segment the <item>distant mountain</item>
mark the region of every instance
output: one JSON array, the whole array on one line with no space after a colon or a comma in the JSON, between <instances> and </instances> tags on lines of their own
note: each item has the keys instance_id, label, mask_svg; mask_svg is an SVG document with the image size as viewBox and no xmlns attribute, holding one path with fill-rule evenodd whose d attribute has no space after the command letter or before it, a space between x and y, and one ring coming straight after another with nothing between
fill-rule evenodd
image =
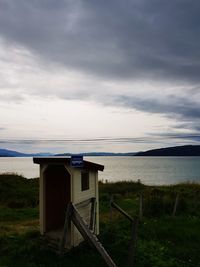
<instances>
[{"instance_id":1,"label":"distant mountain","mask_svg":"<svg viewBox=\"0 0 200 267\"><path fill-rule=\"evenodd\" d=\"M48 153L37 153L33 154L35 153L31 154L23 153L11 150L5 149L0 149L0 157L25 157L40 156L50 156L54 154Z\"/></svg>"},{"instance_id":2,"label":"distant mountain","mask_svg":"<svg viewBox=\"0 0 200 267\"><path fill-rule=\"evenodd\" d=\"M23 157L44 156L62 156L71 157L72 155L93 156L91 157L98 156L113 156L111 157L118 156L200 156L200 145L186 145L184 146L179 146L163 148L150 150L142 152L115 153L109 152L97 152L77 153L78 154L72 153L53 154L51 153L33 153L31 154L18 152L16 151L5 149L0 149L0 157Z\"/></svg>"},{"instance_id":3,"label":"distant mountain","mask_svg":"<svg viewBox=\"0 0 200 267\"><path fill-rule=\"evenodd\" d=\"M28 155L24 153L22 153L15 151L4 149L0 149L0 157L24 157Z\"/></svg>"},{"instance_id":4,"label":"distant mountain","mask_svg":"<svg viewBox=\"0 0 200 267\"><path fill-rule=\"evenodd\" d=\"M42 151L41 153L31 154L28 155L33 156L39 156L37 157L42 156L48 156L46 157L50 156L54 156L54 154L46 152L43 153Z\"/></svg>"},{"instance_id":5,"label":"distant mountain","mask_svg":"<svg viewBox=\"0 0 200 267\"><path fill-rule=\"evenodd\" d=\"M200 156L200 145L187 145L183 146L179 146L163 148L150 150L143 152L139 152L134 155L137 156Z\"/></svg>"},{"instance_id":6,"label":"distant mountain","mask_svg":"<svg viewBox=\"0 0 200 267\"><path fill-rule=\"evenodd\" d=\"M4 149L0 149L0 157L25 157L42 156L66 156L70 157L73 155L93 156L132 156L136 154L134 152L124 153L120 153L102 152L97 152L79 153L80 154L68 153L57 154L47 153L33 153L31 154L18 152L16 151Z\"/></svg>"},{"instance_id":7,"label":"distant mountain","mask_svg":"<svg viewBox=\"0 0 200 267\"><path fill-rule=\"evenodd\" d=\"M104 152L103 152L89 152L85 153L76 153L78 154L69 153L57 154L54 156L70 156L75 155L90 156L134 156L136 153L135 152L121 153Z\"/></svg>"}]
</instances>

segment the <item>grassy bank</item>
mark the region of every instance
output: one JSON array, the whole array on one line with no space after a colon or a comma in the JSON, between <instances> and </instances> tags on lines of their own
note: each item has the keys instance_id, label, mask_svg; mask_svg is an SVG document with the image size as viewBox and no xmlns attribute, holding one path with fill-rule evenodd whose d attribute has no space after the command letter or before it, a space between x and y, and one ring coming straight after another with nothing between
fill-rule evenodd
<instances>
[{"instance_id":1,"label":"grassy bank","mask_svg":"<svg viewBox=\"0 0 200 267\"><path fill-rule=\"evenodd\" d=\"M138 236L136 248L135 266L200 266L199 243L200 245L200 185L192 183L181 184L172 186L146 186L140 183L128 182L118 182L116 183L99 183L100 197L100 228L101 232L99 237L101 241L119 267L126 266L131 227L130 223L117 212L113 213L112 221L110 221L109 207L110 195L114 195L114 199L117 204L133 216L139 213L139 194L142 193L143 197L143 217L138 229ZM44 241L40 238L38 226L38 179L29 180L17 175L0 175L0 266L8 267L15 266L25 267L46 266L68 266L72 267L77 266L105 266L103 261L94 249L91 249L87 244L83 244L79 247L72 250L62 258L48 249ZM179 200L175 217L171 216L177 194L179 195Z\"/></svg>"}]
</instances>

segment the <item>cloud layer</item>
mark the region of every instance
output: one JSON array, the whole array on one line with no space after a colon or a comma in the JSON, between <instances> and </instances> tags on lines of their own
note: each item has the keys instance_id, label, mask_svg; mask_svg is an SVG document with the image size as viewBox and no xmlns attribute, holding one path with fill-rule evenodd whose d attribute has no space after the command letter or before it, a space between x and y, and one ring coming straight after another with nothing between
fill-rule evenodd
<instances>
[{"instance_id":1,"label":"cloud layer","mask_svg":"<svg viewBox=\"0 0 200 267\"><path fill-rule=\"evenodd\" d=\"M177 123L164 134L184 134L198 135L200 118L200 77L199 73L200 65L200 18L199 14L200 6L200 1L177 0L171 1L151 0L99 1L93 0L79 1L65 0L32 1L22 0L0 0L0 69L0 102L9 102L21 103L30 97L51 98L58 98L70 101L84 101L97 104L106 107L110 106L123 108L129 111L133 110L166 117L169 119L169 125L173 120Z\"/></svg>"},{"instance_id":2,"label":"cloud layer","mask_svg":"<svg viewBox=\"0 0 200 267\"><path fill-rule=\"evenodd\" d=\"M19 0L0 0L0 28L1 34L10 41L20 43L48 60L63 64L69 68L78 69L109 78L126 79L150 77L158 79L176 79L195 82L199 81L199 62L200 31L199 27L200 23L199 13L200 5L199 1L178 0L165 2L158 0L146 1L148 0L102 1L89 0L85 1L57 0L43 1L37 0L33 1Z\"/></svg>"}]
</instances>

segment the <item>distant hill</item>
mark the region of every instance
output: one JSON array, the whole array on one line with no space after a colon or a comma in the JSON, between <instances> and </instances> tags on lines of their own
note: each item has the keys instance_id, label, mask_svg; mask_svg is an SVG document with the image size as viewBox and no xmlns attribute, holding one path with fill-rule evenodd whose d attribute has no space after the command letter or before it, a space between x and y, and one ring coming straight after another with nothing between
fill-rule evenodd
<instances>
[{"instance_id":1,"label":"distant hill","mask_svg":"<svg viewBox=\"0 0 200 267\"><path fill-rule=\"evenodd\" d=\"M102 152L97 152L79 153L80 154L68 153L57 154L47 153L33 153L31 154L23 153L11 150L5 149L0 149L0 157L25 157L42 156L63 156L70 157L73 155L93 156L134 156L135 154L134 152L124 153L120 153Z\"/></svg>"},{"instance_id":2,"label":"distant hill","mask_svg":"<svg viewBox=\"0 0 200 267\"><path fill-rule=\"evenodd\" d=\"M70 153L57 154L54 156L70 156L75 155L90 156L134 156L136 153L135 152L121 153L104 152L103 152L89 152L85 153L80 153L76 154Z\"/></svg>"},{"instance_id":3,"label":"distant hill","mask_svg":"<svg viewBox=\"0 0 200 267\"><path fill-rule=\"evenodd\" d=\"M184 146L179 146L163 148L150 150L142 152L115 153L109 152L97 152L77 153L78 154L72 153L53 154L51 153L33 153L31 154L18 152L16 151L5 149L0 149L0 157L23 157L44 156L63 156L70 157L73 155L92 156L90 157L99 156L113 156L111 157L118 156L200 156L200 145L186 145Z\"/></svg>"},{"instance_id":4,"label":"distant hill","mask_svg":"<svg viewBox=\"0 0 200 267\"><path fill-rule=\"evenodd\" d=\"M16 151L4 149L0 149L0 157L23 157L27 156L27 154L18 152Z\"/></svg>"},{"instance_id":5,"label":"distant hill","mask_svg":"<svg viewBox=\"0 0 200 267\"><path fill-rule=\"evenodd\" d=\"M134 155L137 156L200 156L200 145L187 145L183 146L179 146L163 148L150 150L143 152L139 152Z\"/></svg>"},{"instance_id":6,"label":"distant hill","mask_svg":"<svg viewBox=\"0 0 200 267\"><path fill-rule=\"evenodd\" d=\"M0 157L25 157L40 156L49 156L53 154L49 153L39 153L33 154L35 153L31 154L23 153L11 150L5 149L0 149Z\"/></svg>"}]
</instances>

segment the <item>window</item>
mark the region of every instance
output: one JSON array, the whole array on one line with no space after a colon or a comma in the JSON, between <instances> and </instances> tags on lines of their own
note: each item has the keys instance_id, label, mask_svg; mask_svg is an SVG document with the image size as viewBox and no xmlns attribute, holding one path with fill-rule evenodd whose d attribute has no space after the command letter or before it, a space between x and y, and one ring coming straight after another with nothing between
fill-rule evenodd
<instances>
[{"instance_id":1,"label":"window","mask_svg":"<svg viewBox=\"0 0 200 267\"><path fill-rule=\"evenodd\" d=\"M81 190L84 191L89 189L89 172L82 172L81 175Z\"/></svg>"}]
</instances>

